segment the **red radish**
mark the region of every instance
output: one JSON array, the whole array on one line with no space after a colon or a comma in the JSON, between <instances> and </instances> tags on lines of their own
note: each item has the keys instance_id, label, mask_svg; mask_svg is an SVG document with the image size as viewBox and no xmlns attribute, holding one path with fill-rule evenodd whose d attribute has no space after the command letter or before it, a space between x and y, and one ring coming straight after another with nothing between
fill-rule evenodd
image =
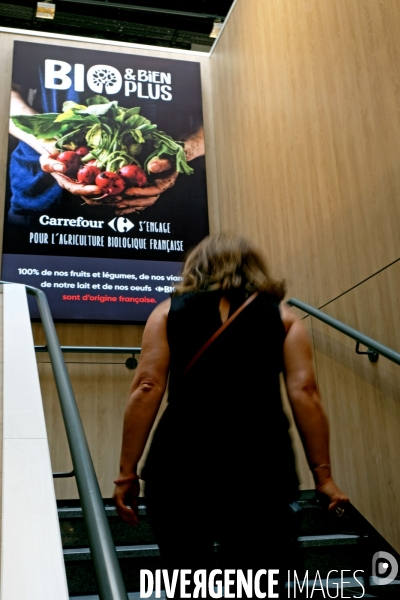
<instances>
[{"instance_id":1,"label":"red radish","mask_svg":"<svg viewBox=\"0 0 400 600\"><path fill-rule=\"evenodd\" d=\"M87 147L84 146L77 148L75 151L76 154L78 154L78 156L83 157L90 153L90 149Z\"/></svg>"},{"instance_id":2,"label":"red radish","mask_svg":"<svg viewBox=\"0 0 400 600\"><path fill-rule=\"evenodd\" d=\"M125 182L121 176L116 173L112 172L105 171L96 176L95 183L106 195L116 195L121 193L125 188Z\"/></svg>"},{"instance_id":3,"label":"red radish","mask_svg":"<svg viewBox=\"0 0 400 600\"><path fill-rule=\"evenodd\" d=\"M78 182L82 183L85 185L93 185L95 182L97 176L101 174L101 170L94 165L85 165L80 168L77 173L77 178Z\"/></svg>"},{"instance_id":4,"label":"red radish","mask_svg":"<svg viewBox=\"0 0 400 600\"><path fill-rule=\"evenodd\" d=\"M142 187L146 186L147 182L147 177L144 171L140 166L136 165L126 165L121 168L118 172L119 175L124 178L124 179L129 186Z\"/></svg>"},{"instance_id":5,"label":"red radish","mask_svg":"<svg viewBox=\"0 0 400 600\"><path fill-rule=\"evenodd\" d=\"M75 176L80 164L80 156L75 153L76 152L70 151L65 151L55 156L51 156L56 160L62 162L66 165L65 175Z\"/></svg>"}]
</instances>

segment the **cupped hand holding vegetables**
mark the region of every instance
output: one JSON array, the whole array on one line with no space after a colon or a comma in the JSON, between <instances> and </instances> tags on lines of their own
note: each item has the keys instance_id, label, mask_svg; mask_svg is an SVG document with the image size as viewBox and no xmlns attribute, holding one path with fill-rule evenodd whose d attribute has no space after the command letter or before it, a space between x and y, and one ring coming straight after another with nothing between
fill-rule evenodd
<instances>
[{"instance_id":1,"label":"cupped hand holding vegetables","mask_svg":"<svg viewBox=\"0 0 400 600\"><path fill-rule=\"evenodd\" d=\"M156 157L149 161L147 167L148 173L160 175L154 180L153 185L144 188L132 187L125 189L123 198L116 196L116 214L122 215L141 211L155 203L163 192L170 188L174 185L179 173L171 170L172 166L169 160ZM203 155L205 151L204 144L204 130L201 126L196 132L187 137L185 141L184 148L186 159L189 161Z\"/></svg>"},{"instance_id":2,"label":"cupped hand holding vegetables","mask_svg":"<svg viewBox=\"0 0 400 600\"><path fill-rule=\"evenodd\" d=\"M75 182L67 175L68 171L68 167L66 163L61 161L58 157L64 153L59 153L54 147L52 150L41 155L39 160L43 171L52 175L61 187L70 193L81 196L86 201L88 196L98 195L101 194L101 190L93 181L91 185L84 181L80 181L79 179Z\"/></svg>"},{"instance_id":3,"label":"cupped hand holding vegetables","mask_svg":"<svg viewBox=\"0 0 400 600\"><path fill-rule=\"evenodd\" d=\"M13 125L47 147L53 143L56 148L42 153L40 160L42 170L53 175L61 187L76 195L82 196L87 203L97 205L101 203L113 205L118 214L140 211L154 203L163 192L174 185L179 173L191 174L193 170L186 162L204 153L204 139L202 130L191 136L184 142L177 142L139 114L140 108L124 109L116 101L110 102L100 95L87 100L87 106L65 101L62 113L30 114L12 116ZM143 169L138 160L139 154L143 164Z\"/></svg>"},{"instance_id":4,"label":"cupped hand holding vegetables","mask_svg":"<svg viewBox=\"0 0 400 600\"><path fill-rule=\"evenodd\" d=\"M118 197L115 206L117 215L122 215L141 211L154 204L162 193L173 186L178 176L178 172L169 173L164 177L155 180L153 185L143 188L132 187L125 189L123 197Z\"/></svg>"}]
</instances>

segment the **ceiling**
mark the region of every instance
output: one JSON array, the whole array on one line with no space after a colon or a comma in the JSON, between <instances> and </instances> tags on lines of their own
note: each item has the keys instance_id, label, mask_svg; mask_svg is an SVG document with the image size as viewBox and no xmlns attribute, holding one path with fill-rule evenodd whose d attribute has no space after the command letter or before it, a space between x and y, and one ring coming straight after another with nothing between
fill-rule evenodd
<instances>
[{"instance_id":1,"label":"ceiling","mask_svg":"<svg viewBox=\"0 0 400 600\"><path fill-rule=\"evenodd\" d=\"M14 28L111 40L157 46L208 51L214 42L209 36L215 19L224 20L234 0L193 0L189 2L181 0L138 0L138 4L131 0L54 0L56 7L55 20L35 18L36 0L0 0L0 23L2 27Z\"/></svg>"}]
</instances>

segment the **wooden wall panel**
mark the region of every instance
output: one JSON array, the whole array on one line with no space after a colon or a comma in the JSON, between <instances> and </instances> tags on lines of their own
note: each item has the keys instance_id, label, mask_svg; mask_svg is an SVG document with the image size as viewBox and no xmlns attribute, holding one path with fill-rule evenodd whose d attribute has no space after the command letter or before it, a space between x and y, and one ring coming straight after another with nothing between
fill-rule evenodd
<instances>
[{"instance_id":1,"label":"wooden wall panel","mask_svg":"<svg viewBox=\"0 0 400 600\"><path fill-rule=\"evenodd\" d=\"M126 368L125 361L128 355L64 354L65 358L98 478L103 497L110 497L113 487L112 483L118 470L123 415L129 388L134 372ZM47 354L37 354L52 463L54 471L70 470L71 464L70 456L60 408L49 359ZM60 345L72 345L140 347L143 330L143 326L74 324L59 324L56 327ZM78 498L75 479L54 482L58 498ZM41 324L33 323L33 329L35 344L40 345L46 344Z\"/></svg>"},{"instance_id":2,"label":"wooden wall panel","mask_svg":"<svg viewBox=\"0 0 400 600\"><path fill-rule=\"evenodd\" d=\"M0 290L0 506L2 506L2 491L3 469L3 361L4 363L3 354L3 294ZM2 533L2 510L0 510L0 553L1 555ZM0 568L0 579L1 577L1 566Z\"/></svg>"},{"instance_id":3,"label":"wooden wall panel","mask_svg":"<svg viewBox=\"0 0 400 600\"><path fill-rule=\"evenodd\" d=\"M110 497L114 486L112 481L118 476L119 458L121 444L122 422L129 386L134 373L127 370L123 364L69 364L68 368L81 417L103 497ZM40 363L39 369L52 462L53 471L70 471L72 465L60 408L50 365L46 363ZM57 498L78 498L75 478L55 481Z\"/></svg>"},{"instance_id":4,"label":"wooden wall panel","mask_svg":"<svg viewBox=\"0 0 400 600\"><path fill-rule=\"evenodd\" d=\"M400 480L398 472L398 458L400 451L400 367L381 357L376 364L371 364L366 356L355 354L355 342L313 318L312 324L318 382L330 422L331 434L331 453L334 477L348 494L355 505L396 549L400 550ZM395 322L400 310L399 280L400 276L400 262L392 266L330 304L324 311L372 336L400 352L400 332Z\"/></svg>"},{"instance_id":5,"label":"wooden wall panel","mask_svg":"<svg viewBox=\"0 0 400 600\"><path fill-rule=\"evenodd\" d=\"M299 208L303 198L294 182L298 180L293 144L292 85L284 60L286 38L281 33L281 24L273 22L280 16L273 12L267 20L265 12L271 3L238 0L211 58L211 69L216 140L221 228L237 231L252 238L265 251L275 275L288 277L290 288L303 298L308 298L307 282L302 240L304 211Z\"/></svg>"},{"instance_id":6,"label":"wooden wall panel","mask_svg":"<svg viewBox=\"0 0 400 600\"><path fill-rule=\"evenodd\" d=\"M398 258L400 254L400 110L400 67L398 44L400 29L400 8L397 2L368 0L321 2L317 0L293 0L289 3L278 0L238 0L211 57L221 225L248 234L261 245L278 271L289 278L291 293L316 305L322 305Z\"/></svg>"},{"instance_id":7,"label":"wooden wall panel","mask_svg":"<svg viewBox=\"0 0 400 600\"><path fill-rule=\"evenodd\" d=\"M342 321L384 344L400 352L400 329L398 325L398 317L400 309L400 260L399 260L345 295L345 299L340 298L324 307L324 312ZM351 307L349 311L349 302Z\"/></svg>"}]
</instances>

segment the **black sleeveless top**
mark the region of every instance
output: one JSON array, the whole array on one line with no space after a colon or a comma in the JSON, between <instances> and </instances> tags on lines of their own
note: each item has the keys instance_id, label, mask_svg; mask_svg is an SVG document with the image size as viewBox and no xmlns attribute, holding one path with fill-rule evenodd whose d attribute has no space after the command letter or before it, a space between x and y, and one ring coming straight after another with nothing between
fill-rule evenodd
<instances>
[{"instance_id":1,"label":"black sleeveless top","mask_svg":"<svg viewBox=\"0 0 400 600\"><path fill-rule=\"evenodd\" d=\"M174 476L180 479L199 477L199 471L220 479L237 478L239 473L252 477L265 477L292 495L298 485L287 419L282 409L279 374L283 371L283 347L285 331L281 318L277 299L262 292L246 307L211 345L185 375L185 368L203 345L221 325L219 307L222 291L213 291L189 293L173 296L167 322L167 332L171 355L168 405L158 425L142 475L145 479ZM229 298L231 315L247 298L243 291L234 290L223 294Z\"/></svg>"}]
</instances>

